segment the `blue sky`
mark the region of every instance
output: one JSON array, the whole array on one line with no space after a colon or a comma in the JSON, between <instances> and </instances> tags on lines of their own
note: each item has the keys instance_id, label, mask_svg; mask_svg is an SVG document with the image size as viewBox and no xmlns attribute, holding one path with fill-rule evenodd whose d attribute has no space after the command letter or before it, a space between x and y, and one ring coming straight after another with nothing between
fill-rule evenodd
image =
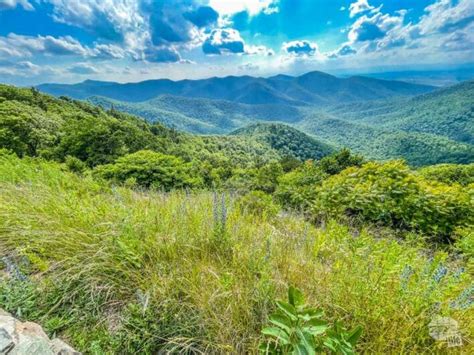
<instances>
[{"instance_id":1,"label":"blue sky","mask_svg":"<svg viewBox=\"0 0 474 355\"><path fill-rule=\"evenodd\" d=\"M30 85L45 82L78 82L86 79L111 80L125 82L167 77L173 79L196 78L230 75L272 75L278 73L297 74L313 70L320 70L335 73L417 69L450 68L474 62L474 0L0 0L0 81L22 85Z\"/></svg>"}]
</instances>

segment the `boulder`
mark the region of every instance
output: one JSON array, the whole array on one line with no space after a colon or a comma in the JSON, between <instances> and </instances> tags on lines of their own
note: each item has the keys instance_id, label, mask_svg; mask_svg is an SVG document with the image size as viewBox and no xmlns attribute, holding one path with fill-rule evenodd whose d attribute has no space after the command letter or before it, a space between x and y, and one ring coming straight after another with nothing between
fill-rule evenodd
<instances>
[{"instance_id":1,"label":"boulder","mask_svg":"<svg viewBox=\"0 0 474 355\"><path fill-rule=\"evenodd\" d=\"M10 314L0 308L0 354L17 355L81 355L66 343L59 339L50 340L40 325L32 322L22 322L16 319Z\"/></svg>"}]
</instances>

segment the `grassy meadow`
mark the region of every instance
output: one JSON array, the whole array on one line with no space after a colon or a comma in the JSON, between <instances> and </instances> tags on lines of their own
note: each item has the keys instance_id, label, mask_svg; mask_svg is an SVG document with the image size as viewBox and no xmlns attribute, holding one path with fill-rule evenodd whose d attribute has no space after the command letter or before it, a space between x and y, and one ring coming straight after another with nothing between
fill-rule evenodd
<instances>
[{"instance_id":1,"label":"grassy meadow","mask_svg":"<svg viewBox=\"0 0 474 355\"><path fill-rule=\"evenodd\" d=\"M275 307L275 300L284 299L289 286L299 287L305 295L308 304L322 308L329 322L341 321L349 328L360 325L364 330L355 350L370 354L448 353L445 342L437 342L430 337L428 326L434 315L448 316L458 321L464 345L449 352L469 354L473 352L472 259L456 252L451 245L435 245L414 232L401 234L391 229L373 226L361 227L329 220L314 225L297 214L281 211L278 216L246 210L232 193L189 191L162 192L128 187L68 172L63 164L32 158L19 159L11 155L0 155L0 248L4 256L2 262L14 277L0 278L0 306L22 318L41 323L49 334L64 338L80 351L90 354L125 353L258 353L258 347L263 338L261 331Z\"/></svg>"}]
</instances>

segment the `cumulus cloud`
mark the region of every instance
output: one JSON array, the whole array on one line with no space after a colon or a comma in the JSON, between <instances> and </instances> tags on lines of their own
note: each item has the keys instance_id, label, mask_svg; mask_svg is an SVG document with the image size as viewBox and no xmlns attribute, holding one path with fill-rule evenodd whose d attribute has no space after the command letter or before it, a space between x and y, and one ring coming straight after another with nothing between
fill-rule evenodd
<instances>
[{"instance_id":1,"label":"cumulus cloud","mask_svg":"<svg viewBox=\"0 0 474 355\"><path fill-rule=\"evenodd\" d=\"M36 54L43 55L76 55L85 56L89 54L90 50L73 38L69 36L60 37L46 36L24 36L11 33L5 37L0 37L0 55L3 54L9 55L13 57L29 57Z\"/></svg>"},{"instance_id":2,"label":"cumulus cloud","mask_svg":"<svg viewBox=\"0 0 474 355\"><path fill-rule=\"evenodd\" d=\"M333 59L346 56L352 55L358 53L356 52L358 51L348 44L343 44L342 46L335 51L331 52L327 54L327 57Z\"/></svg>"},{"instance_id":3,"label":"cumulus cloud","mask_svg":"<svg viewBox=\"0 0 474 355\"><path fill-rule=\"evenodd\" d=\"M184 13L184 17L195 25L199 27L204 27L212 25L216 23L219 17L219 13L209 6L201 6L195 10L186 12Z\"/></svg>"},{"instance_id":4,"label":"cumulus cloud","mask_svg":"<svg viewBox=\"0 0 474 355\"><path fill-rule=\"evenodd\" d=\"M377 13L371 17L365 15L356 20L353 24L348 34L348 38L351 43L360 42L371 41L385 37L388 32L394 28L403 25L404 17L405 13L404 12L398 15L392 16L388 14Z\"/></svg>"},{"instance_id":5,"label":"cumulus cloud","mask_svg":"<svg viewBox=\"0 0 474 355\"><path fill-rule=\"evenodd\" d=\"M87 75L98 74L99 70L95 67L89 63L79 63L72 66L71 66L67 69L70 73L82 75Z\"/></svg>"},{"instance_id":6,"label":"cumulus cloud","mask_svg":"<svg viewBox=\"0 0 474 355\"><path fill-rule=\"evenodd\" d=\"M437 32L444 33L451 33L456 30L464 28L474 22L474 1L470 0L461 0L457 1L445 0L439 0L433 4L426 7L425 14L421 19L418 25L421 34L432 34Z\"/></svg>"},{"instance_id":7,"label":"cumulus cloud","mask_svg":"<svg viewBox=\"0 0 474 355\"><path fill-rule=\"evenodd\" d=\"M282 50L286 53L293 56L304 57L313 56L318 53L318 47L316 43L305 40L297 41L285 42L282 46Z\"/></svg>"},{"instance_id":8,"label":"cumulus cloud","mask_svg":"<svg viewBox=\"0 0 474 355\"><path fill-rule=\"evenodd\" d=\"M204 53L209 54L236 53L245 53L245 44L240 34L237 30L229 28L223 29L216 29L212 31L203 44L202 48Z\"/></svg>"},{"instance_id":9,"label":"cumulus cloud","mask_svg":"<svg viewBox=\"0 0 474 355\"><path fill-rule=\"evenodd\" d=\"M381 8L383 6L376 8L368 3L368 0L358 0L355 2L350 4L349 9L350 13L350 17L352 18L359 14L369 11L374 12L378 12Z\"/></svg>"},{"instance_id":10,"label":"cumulus cloud","mask_svg":"<svg viewBox=\"0 0 474 355\"><path fill-rule=\"evenodd\" d=\"M0 11L3 10L8 10L16 8L17 6L21 6L24 10L31 11L35 10L34 9L34 8L28 0L0 0Z\"/></svg>"},{"instance_id":11,"label":"cumulus cloud","mask_svg":"<svg viewBox=\"0 0 474 355\"><path fill-rule=\"evenodd\" d=\"M275 55L275 52L271 49L267 48L266 46L260 45L254 46L256 45L245 45L245 53L249 55L256 55L271 56Z\"/></svg>"},{"instance_id":12,"label":"cumulus cloud","mask_svg":"<svg viewBox=\"0 0 474 355\"><path fill-rule=\"evenodd\" d=\"M209 5L223 15L230 15L244 11L248 12L250 16L253 16L263 12L266 14L270 14L278 12L278 4L279 0L215 0L210 0Z\"/></svg>"}]
</instances>

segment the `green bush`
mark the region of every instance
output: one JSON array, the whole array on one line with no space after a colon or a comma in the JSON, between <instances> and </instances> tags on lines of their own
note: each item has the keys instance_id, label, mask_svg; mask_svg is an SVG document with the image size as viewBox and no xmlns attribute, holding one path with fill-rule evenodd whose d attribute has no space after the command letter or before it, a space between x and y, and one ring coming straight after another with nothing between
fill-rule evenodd
<instances>
[{"instance_id":1,"label":"green bush","mask_svg":"<svg viewBox=\"0 0 474 355\"><path fill-rule=\"evenodd\" d=\"M339 173L345 169L349 167L356 166L361 166L364 161L363 157L359 155L354 155L347 149L343 149L340 151L325 157L320 160L318 164L322 170L326 173L330 175L334 175Z\"/></svg>"},{"instance_id":2,"label":"green bush","mask_svg":"<svg viewBox=\"0 0 474 355\"><path fill-rule=\"evenodd\" d=\"M280 177L278 187L275 193L276 198L285 208L294 209L307 209L314 201L316 197L316 186L320 185L324 179L326 179L328 175L318 166L311 161L308 161L298 168Z\"/></svg>"},{"instance_id":3,"label":"green bush","mask_svg":"<svg viewBox=\"0 0 474 355\"><path fill-rule=\"evenodd\" d=\"M474 164L460 165L462 164L441 164L425 167L419 170L419 173L423 176L428 180L432 180L448 184L458 183L464 186L474 183Z\"/></svg>"},{"instance_id":4,"label":"green bush","mask_svg":"<svg viewBox=\"0 0 474 355\"><path fill-rule=\"evenodd\" d=\"M192 176L191 165L185 162L180 158L151 151L143 150L120 158L114 163L100 166L95 169L95 174L100 177L117 181L122 183L131 181L133 178L135 183L143 187L167 190L189 187L194 187L200 185L200 180Z\"/></svg>"},{"instance_id":5,"label":"green bush","mask_svg":"<svg viewBox=\"0 0 474 355\"><path fill-rule=\"evenodd\" d=\"M313 206L314 216L321 217L329 216L336 217L343 215L357 216L366 221L374 222L397 228L416 230L425 233L440 236L449 236L457 226L472 225L474 215L474 201L472 197L472 190L456 185L451 186L439 183L427 181L413 173L403 162L394 161L386 163L368 163L359 168L350 168L326 180L316 191L317 198Z\"/></svg>"},{"instance_id":6,"label":"green bush","mask_svg":"<svg viewBox=\"0 0 474 355\"><path fill-rule=\"evenodd\" d=\"M86 163L75 157L70 156L66 156L65 163L68 169L72 172L79 173L83 173L87 168L87 167Z\"/></svg>"},{"instance_id":7,"label":"green bush","mask_svg":"<svg viewBox=\"0 0 474 355\"><path fill-rule=\"evenodd\" d=\"M239 207L244 213L248 213L262 217L272 217L276 216L279 211L279 206L273 202L273 200L271 196L261 191L252 191L243 196L238 199L237 203Z\"/></svg>"}]
</instances>

